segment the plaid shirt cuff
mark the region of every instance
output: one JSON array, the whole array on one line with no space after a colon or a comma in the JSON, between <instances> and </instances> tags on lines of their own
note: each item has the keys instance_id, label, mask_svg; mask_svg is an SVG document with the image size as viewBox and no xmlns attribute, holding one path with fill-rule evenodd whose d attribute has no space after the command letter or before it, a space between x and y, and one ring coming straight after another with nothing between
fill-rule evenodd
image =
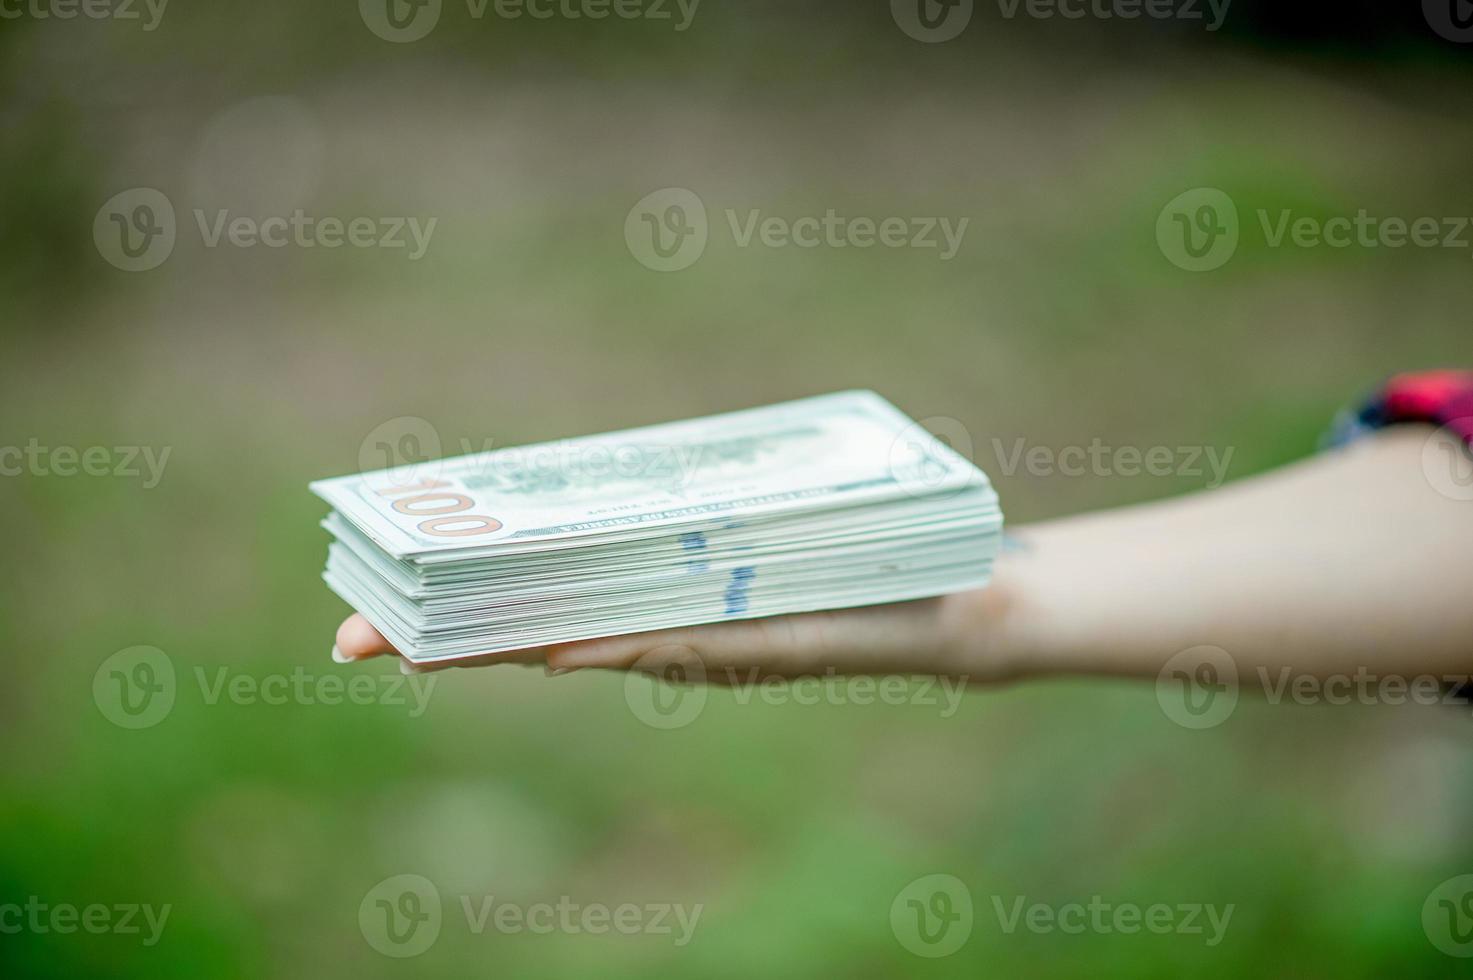
<instances>
[{"instance_id":1,"label":"plaid shirt cuff","mask_svg":"<svg viewBox=\"0 0 1473 980\"><path fill-rule=\"evenodd\" d=\"M1344 412L1336 420L1328 440L1331 445L1344 444L1370 431L1402 423L1427 423L1447 428L1473 450L1473 371L1439 370L1426 372L1398 374L1392 377L1380 391L1367 400L1357 409Z\"/></svg>"}]
</instances>

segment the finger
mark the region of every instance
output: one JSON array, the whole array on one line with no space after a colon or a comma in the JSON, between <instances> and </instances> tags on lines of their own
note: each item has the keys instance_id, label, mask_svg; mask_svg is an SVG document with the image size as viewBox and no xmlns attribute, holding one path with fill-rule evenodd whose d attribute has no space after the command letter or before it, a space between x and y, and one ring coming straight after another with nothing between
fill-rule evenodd
<instances>
[{"instance_id":1,"label":"finger","mask_svg":"<svg viewBox=\"0 0 1473 980\"><path fill-rule=\"evenodd\" d=\"M775 674L800 674L814 652L801 650L797 645L772 639L772 623L764 629L754 627L751 621L668 630L583 641L556 648L549 654L548 665L556 675L578 669L604 669L637 671L689 683L737 683Z\"/></svg>"},{"instance_id":2,"label":"finger","mask_svg":"<svg viewBox=\"0 0 1473 980\"><path fill-rule=\"evenodd\" d=\"M556 672L578 668L635 669L662 673L677 664L694 676L703 670L710 681L746 672L746 676L804 676L832 670L851 674L895 671L908 650L924 650L932 643L937 607L934 599L890 605L755 619L583 641L552 647L547 662ZM914 668L924 673L929 668L917 661Z\"/></svg>"},{"instance_id":3,"label":"finger","mask_svg":"<svg viewBox=\"0 0 1473 980\"><path fill-rule=\"evenodd\" d=\"M333 650L333 660L340 662L351 662L385 654L399 654L394 646L373 626L361 614L355 613L343 622L338 629Z\"/></svg>"}]
</instances>

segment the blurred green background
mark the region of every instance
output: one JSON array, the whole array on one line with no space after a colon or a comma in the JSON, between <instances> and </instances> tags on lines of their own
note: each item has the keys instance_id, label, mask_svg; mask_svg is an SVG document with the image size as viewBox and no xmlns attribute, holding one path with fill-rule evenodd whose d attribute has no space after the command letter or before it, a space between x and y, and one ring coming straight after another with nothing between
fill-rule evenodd
<instances>
[{"instance_id":1,"label":"blurred green background","mask_svg":"<svg viewBox=\"0 0 1473 980\"><path fill-rule=\"evenodd\" d=\"M154 30L123 20L0 18L0 444L170 449L163 479L23 474L0 478L0 624L11 668L0 693L0 902L171 904L161 942L125 935L0 934L0 973L8 977L923 976L1356 977L1464 975L1422 932L1422 901L1443 879L1473 870L1473 749L1465 710L1277 707L1246 700L1221 728L1189 732L1166 719L1149 684L1051 683L969 694L953 717L927 706L746 704L719 690L687 729L656 731L630 712L622 678L510 668L442 674L421 717L398 705L209 703L195 672L210 678L395 671L332 665L327 654L345 607L319 581L326 543L309 479L355 471L366 435L401 415L429 420L447 453L599 431L868 386L913 415L959 422L1014 524L1200 489L1201 476L1074 478L1003 472L996 446L1208 446L1233 450L1232 478L1310 454L1335 411L1393 371L1469 362L1470 249L1267 248L1255 214L1469 216L1470 50L1439 38L1420 17L1353 5L1236 4L1221 32L1188 23L1008 18L986 3L956 40L928 44L906 35L885 3L702 3L686 31L658 20L476 19L450 1L429 37L407 44L375 37L353 4L173 3ZM770 214L970 217L961 251L738 248L725 228L726 208ZM459 895L505 900L703 904L693 942L676 949L669 936L473 934L459 914ZM425 257L385 249L206 248L191 214L436 217ZM1234 903L1225 941L1209 949L1201 936L1003 933L990 896L1042 902ZM943 960L915 958L891 933L890 903L909 882L930 872L956 875L974 895L977 922L965 947ZM657 274L634 260L622 229L635 202L665 186L693 189L712 216L709 247L688 270ZM447 905L440 939L414 960L380 956L359 931L358 905L378 881L406 872L433 880ZM1237 255L1213 272L1182 272L1157 248L1156 217L1177 194L1203 185L1227 191L1243 218ZM130 274L103 261L91 227L105 200L131 187L158 188L178 211L178 244L158 269ZM147 730L119 728L94 703L93 678L112 653L141 643L164 650L179 676L173 711Z\"/></svg>"}]
</instances>

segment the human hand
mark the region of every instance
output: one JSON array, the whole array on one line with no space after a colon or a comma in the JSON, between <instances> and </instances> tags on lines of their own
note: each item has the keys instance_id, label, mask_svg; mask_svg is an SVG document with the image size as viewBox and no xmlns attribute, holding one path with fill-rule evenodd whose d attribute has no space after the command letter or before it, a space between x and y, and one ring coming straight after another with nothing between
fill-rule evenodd
<instances>
[{"instance_id":1,"label":"human hand","mask_svg":"<svg viewBox=\"0 0 1473 980\"><path fill-rule=\"evenodd\" d=\"M446 664L403 665L407 673L508 663L545 664L553 674L580 669L635 669L659 674L678 664L688 679L727 684L747 683L766 677L793 677L829 674L930 674L954 676L975 681L996 681L1008 678L1015 668L999 656L1000 647L989 634L989 620L996 618L1004 602L995 587L943 597L884 605L736 621L586 640L456 660ZM363 616L354 613L339 628L333 658L345 663L398 652Z\"/></svg>"}]
</instances>

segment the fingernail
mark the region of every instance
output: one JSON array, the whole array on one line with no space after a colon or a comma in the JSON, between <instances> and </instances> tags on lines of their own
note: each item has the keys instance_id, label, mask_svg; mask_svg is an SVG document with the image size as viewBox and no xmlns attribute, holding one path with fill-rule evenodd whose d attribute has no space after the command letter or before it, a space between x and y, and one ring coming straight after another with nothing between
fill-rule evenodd
<instances>
[{"instance_id":1,"label":"fingernail","mask_svg":"<svg viewBox=\"0 0 1473 980\"><path fill-rule=\"evenodd\" d=\"M554 667L548 664L545 668L545 676L550 677L560 676L574 672L581 668L573 667Z\"/></svg>"},{"instance_id":2,"label":"fingernail","mask_svg":"<svg viewBox=\"0 0 1473 980\"><path fill-rule=\"evenodd\" d=\"M342 664L353 663L352 659L343 654L335 643L332 648L331 655L333 661Z\"/></svg>"},{"instance_id":3,"label":"fingernail","mask_svg":"<svg viewBox=\"0 0 1473 980\"><path fill-rule=\"evenodd\" d=\"M414 664L408 660L401 658L399 665L401 673L407 676L414 676L420 672Z\"/></svg>"}]
</instances>

